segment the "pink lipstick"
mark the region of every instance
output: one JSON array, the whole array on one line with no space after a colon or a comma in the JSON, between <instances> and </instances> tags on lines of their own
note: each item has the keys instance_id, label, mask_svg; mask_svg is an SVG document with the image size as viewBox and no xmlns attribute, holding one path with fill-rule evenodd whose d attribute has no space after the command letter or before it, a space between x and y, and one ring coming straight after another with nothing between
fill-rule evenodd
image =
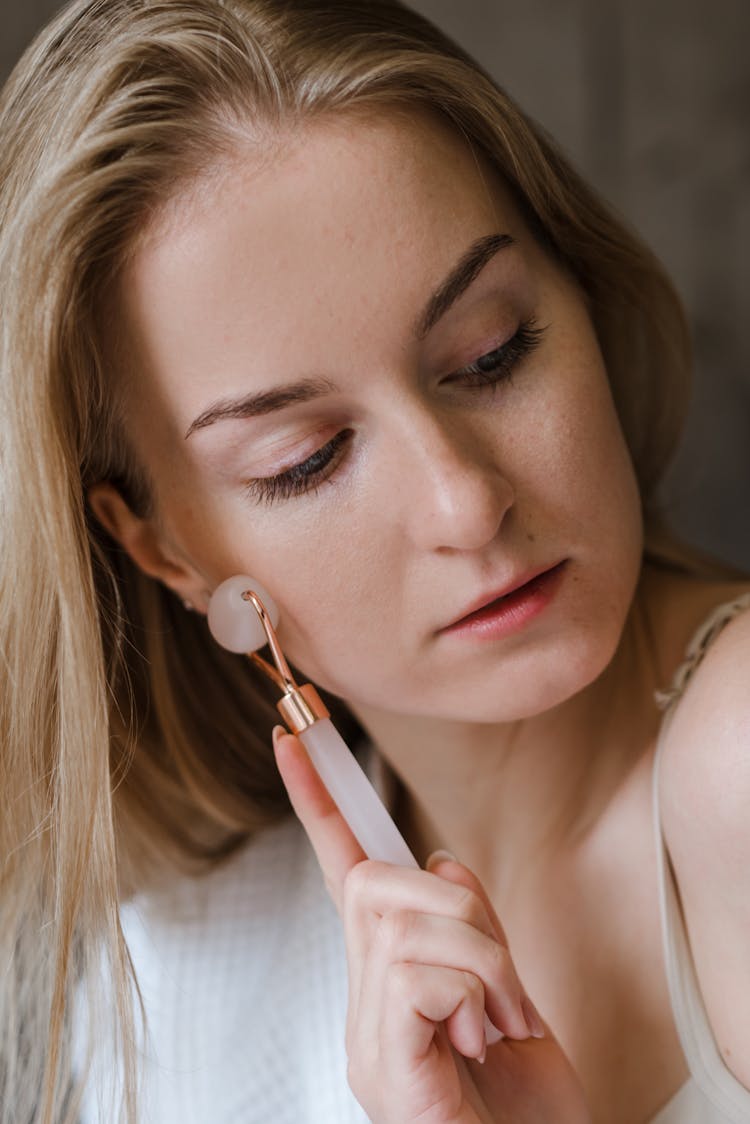
<instances>
[{"instance_id":1,"label":"pink lipstick","mask_svg":"<svg viewBox=\"0 0 750 1124\"><path fill-rule=\"evenodd\" d=\"M567 560L563 560L550 568L538 573L512 588L506 593L488 597L483 603L442 630L441 634L469 636L473 638L497 638L516 631L542 612L552 600L559 586Z\"/></svg>"}]
</instances>

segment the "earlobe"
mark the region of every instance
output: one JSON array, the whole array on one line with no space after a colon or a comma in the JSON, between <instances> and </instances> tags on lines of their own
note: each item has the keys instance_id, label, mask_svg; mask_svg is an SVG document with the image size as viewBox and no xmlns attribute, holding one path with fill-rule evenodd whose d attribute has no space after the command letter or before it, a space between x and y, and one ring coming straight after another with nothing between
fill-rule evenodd
<instances>
[{"instance_id":1,"label":"earlobe","mask_svg":"<svg viewBox=\"0 0 750 1124\"><path fill-rule=\"evenodd\" d=\"M146 574L164 583L184 601L204 611L205 591L205 581L188 563L178 558L165 542L163 534L152 519L142 518L135 514L117 489L110 483L104 482L91 487L87 493L89 505L95 517L107 532L125 551L137 566Z\"/></svg>"}]
</instances>

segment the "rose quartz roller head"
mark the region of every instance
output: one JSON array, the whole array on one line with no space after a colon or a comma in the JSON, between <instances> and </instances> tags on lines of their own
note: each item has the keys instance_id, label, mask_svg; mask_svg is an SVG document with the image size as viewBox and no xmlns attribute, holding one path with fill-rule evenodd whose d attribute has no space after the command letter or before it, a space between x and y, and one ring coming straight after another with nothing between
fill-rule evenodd
<instances>
[{"instance_id":1,"label":"rose quartz roller head","mask_svg":"<svg viewBox=\"0 0 750 1124\"><path fill-rule=\"evenodd\" d=\"M260 615L242 596L250 590L254 592L263 605L273 628L278 626L279 614L278 609L270 594L261 584L245 576L239 575L229 579L221 584L210 599L208 609L208 622L211 633L221 646L234 653L252 653L265 646L268 640Z\"/></svg>"},{"instance_id":2,"label":"rose quartz roller head","mask_svg":"<svg viewBox=\"0 0 750 1124\"><path fill-rule=\"evenodd\" d=\"M211 596L208 611L208 622L211 633L220 645L235 653L245 653L283 692L277 707L288 726L302 741L317 772L368 858L403 866L418 867L416 860L366 775L330 720L329 713L312 684L297 685L280 648L275 629L280 614L269 593L255 580L245 576L235 576L222 583ZM502 1036L485 1015L485 1033L488 1044L496 1043ZM269 645L274 663L273 667L256 653L265 644Z\"/></svg>"}]
</instances>

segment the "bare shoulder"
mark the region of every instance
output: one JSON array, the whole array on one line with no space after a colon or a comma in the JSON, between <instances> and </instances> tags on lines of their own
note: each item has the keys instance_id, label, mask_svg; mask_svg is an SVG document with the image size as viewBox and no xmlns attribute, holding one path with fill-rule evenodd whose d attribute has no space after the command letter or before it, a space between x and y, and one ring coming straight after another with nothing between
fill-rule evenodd
<instances>
[{"instance_id":1,"label":"bare shoulder","mask_svg":"<svg viewBox=\"0 0 750 1124\"><path fill-rule=\"evenodd\" d=\"M677 828L689 808L697 812L699 803L704 813L710 812L710 801L720 800L721 820L715 827L729 826L732 805L740 803L742 816L738 824L746 823L750 833L750 731L750 611L749 607L729 620L709 645L689 681L683 696L676 707L663 749L662 772L664 791L664 814L670 813L670 824ZM750 585L732 588L730 596L722 599L728 601L750 593Z\"/></svg>"},{"instance_id":2,"label":"bare shoulder","mask_svg":"<svg viewBox=\"0 0 750 1124\"><path fill-rule=\"evenodd\" d=\"M750 828L750 609L745 609L728 622L706 650L674 712L663 746L660 780L662 824L678 883L696 968L712 1028L727 1065L746 1087L750 1088ZM750 590L750 583L743 586L722 587L713 605L739 597Z\"/></svg>"}]
</instances>

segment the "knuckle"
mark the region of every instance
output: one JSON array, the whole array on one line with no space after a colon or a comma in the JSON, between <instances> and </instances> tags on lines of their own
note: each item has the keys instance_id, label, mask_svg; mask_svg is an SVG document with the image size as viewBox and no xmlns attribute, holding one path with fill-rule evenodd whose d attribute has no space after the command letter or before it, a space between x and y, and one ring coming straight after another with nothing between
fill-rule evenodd
<instances>
[{"instance_id":1,"label":"knuckle","mask_svg":"<svg viewBox=\"0 0 750 1124\"><path fill-rule=\"evenodd\" d=\"M492 941L487 950L489 978L503 989L509 991L515 991L518 987L517 974L509 951L496 941Z\"/></svg>"},{"instance_id":2,"label":"knuckle","mask_svg":"<svg viewBox=\"0 0 750 1124\"><path fill-rule=\"evenodd\" d=\"M390 1001L402 1003L409 1001L413 994L415 982L415 972L412 964L405 962L400 962L391 966L387 979L387 988Z\"/></svg>"},{"instance_id":3,"label":"knuckle","mask_svg":"<svg viewBox=\"0 0 750 1124\"><path fill-rule=\"evenodd\" d=\"M400 910L387 913L381 919L379 927L379 936L390 955L394 957L398 956L408 942L410 936L414 930L416 915L410 911Z\"/></svg>"},{"instance_id":4,"label":"knuckle","mask_svg":"<svg viewBox=\"0 0 750 1124\"><path fill-rule=\"evenodd\" d=\"M480 978L472 972L464 971L463 973L464 985L466 993L466 1000L471 1005L484 1005L484 986Z\"/></svg>"},{"instance_id":5,"label":"knuckle","mask_svg":"<svg viewBox=\"0 0 750 1124\"><path fill-rule=\"evenodd\" d=\"M456 914L458 919L477 928L481 928L484 920L484 909L480 898L472 889L465 887L460 887L456 900Z\"/></svg>"},{"instance_id":6,"label":"knuckle","mask_svg":"<svg viewBox=\"0 0 750 1124\"><path fill-rule=\"evenodd\" d=\"M343 883L343 895L346 906L350 908L365 899L372 881L373 874L372 865L368 859L357 863L346 873Z\"/></svg>"}]
</instances>

